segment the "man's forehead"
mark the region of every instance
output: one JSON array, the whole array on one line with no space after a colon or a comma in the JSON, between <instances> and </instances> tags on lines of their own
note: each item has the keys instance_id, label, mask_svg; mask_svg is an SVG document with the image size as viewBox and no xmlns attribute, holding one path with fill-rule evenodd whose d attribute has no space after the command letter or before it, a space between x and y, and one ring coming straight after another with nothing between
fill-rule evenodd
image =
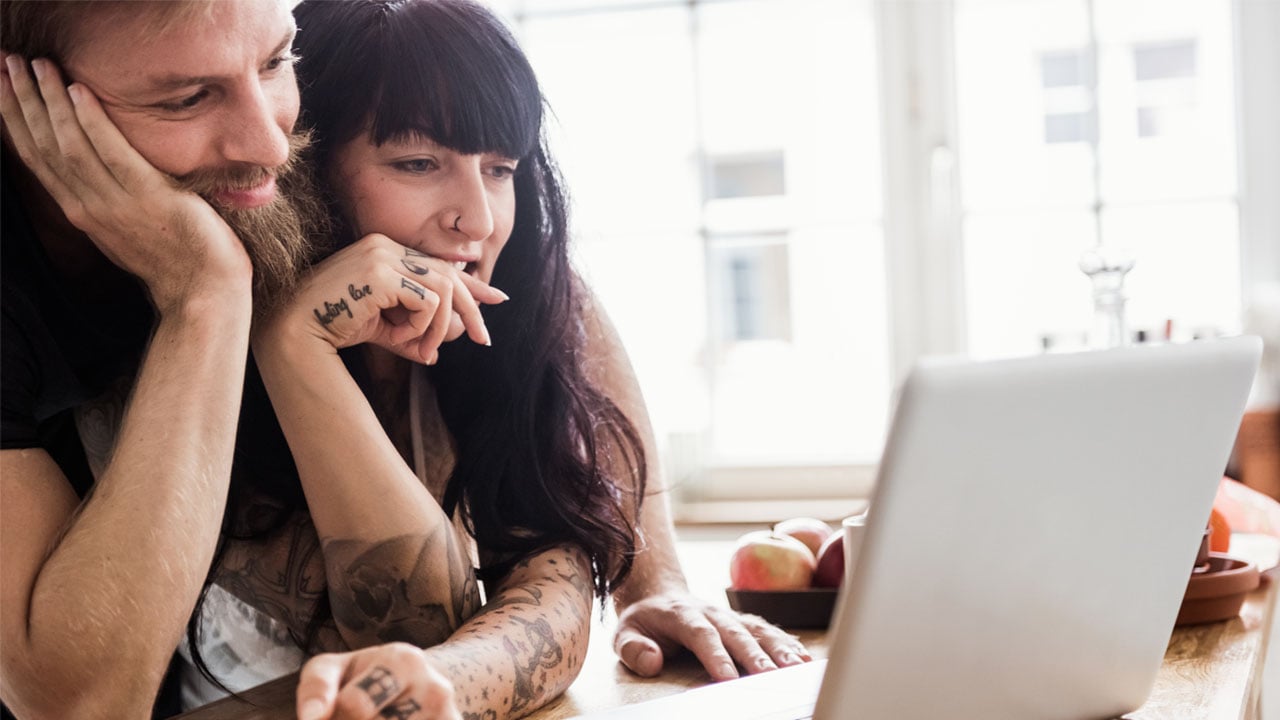
<instances>
[{"instance_id":1,"label":"man's forehead","mask_svg":"<svg viewBox=\"0 0 1280 720\"><path fill-rule=\"evenodd\" d=\"M96 89L104 85L120 90L158 90L191 84L190 80L234 74L261 63L264 55L282 46L286 50L295 28L288 0L185 0L180 7L165 7L169 3L125 3L122 11L97 13L84 19L67 62L68 72Z\"/></svg>"}]
</instances>

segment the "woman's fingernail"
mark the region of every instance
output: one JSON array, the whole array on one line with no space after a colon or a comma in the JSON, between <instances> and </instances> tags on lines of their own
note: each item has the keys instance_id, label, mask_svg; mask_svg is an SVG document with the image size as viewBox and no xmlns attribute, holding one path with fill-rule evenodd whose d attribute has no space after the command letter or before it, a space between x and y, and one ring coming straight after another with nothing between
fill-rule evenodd
<instances>
[{"instance_id":1,"label":"woman's fingernail","mask_svg":"<svg viewBox=\"0 0 1280 720\"><path fill-rule=\"evenodd\" d=\"M74 84L69 86L67 91L71 100L72 104L77 106L81 104L83 89L78 84Z\"/></svg>"},{"instance_id":2,"label":"woman's fingernail","mask_svg":"<svg viewBox=\"0 0 1280 720\"><path fill-rule=\"evenodd\" d=\"M5 57L5 64L10 74L17 74L21 68L21 59L15 54L11 54Z\"/></svg>"},{"instance_id":3,"label":"woman's fingernail","mask_svg":"<svg viewBox=\"0 0 1280 720\"><path fill-rule=\"evenodd\" d=\"M46 66L47 61L40 59L36 59L32 61L31 65L33 73L37 79L44 79L48 69Z\"/></svg>"},{"instance_id":4,"label":"woman's fingernail","mask_svg":"<svg viewBox=\"0 0 1280 720\"><path fill-rule=\"evenodd\" d=\"M510 300L510 297L504 292L496 288L492 288L496 293L501 296L502 303Z\"/></svg>"}]
</instances>

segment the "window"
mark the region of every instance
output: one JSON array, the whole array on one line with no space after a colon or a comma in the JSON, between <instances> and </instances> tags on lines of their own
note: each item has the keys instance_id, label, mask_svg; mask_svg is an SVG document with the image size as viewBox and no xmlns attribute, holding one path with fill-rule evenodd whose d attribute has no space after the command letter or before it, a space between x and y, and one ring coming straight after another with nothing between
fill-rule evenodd
<instances>
[{"instance_id":1,"label":"window","mask_svg":"<svg viewBox=\"0 0 1280 720\"><path fill-rule=\"evenodd\" d=\"M1088 53L1082 49L1064 51L1050 51L1041 55L1041 74L1045 105L1045 143L1060 143L1091 142L1093 138L1093 126L1092 101L1088 90L1093 75Z\"/></svg>"},{"instance_id":2,"label":"window","mask_svg":"<svg viewBox=\"0 0 1280 720\"><path fill-rule=\"evenodd\" d=\"M1280 110L1269 89L1280 84L1270 28L1280 15L1270 4L1203 0L901 0L503 0L554 111L552 142L572 193L577 263L620 329L645 393L667 470L684 500L845 494L878 458L896 383L919 354L965 353L987 358L1077 346L1092 322L1089 283L1077 266L1082 253L1101 242L1125 246L1137 259L1126 285L1130 327L1156 337L1172 319L1175 338L1234 329L1249 283L1280 279L1280 265L1248 261L1278 257L1280 175L1272 168ZM1262 154L1236 151L1246 140Z\"/></svg>"},{"instance_id":3,"label":"window","mask_svg":"<svg viewBox=\"0 0 1280 720\"><path fill-rule=\"evenodd\" d=\"M790 276L787 241L776 237L755 238L722 237L713 239L711 246L711 272L710 281L713 313L712 324L719 329L712 334L723 344L767 340L790 341Z\"/></svg>"}]
</instances>

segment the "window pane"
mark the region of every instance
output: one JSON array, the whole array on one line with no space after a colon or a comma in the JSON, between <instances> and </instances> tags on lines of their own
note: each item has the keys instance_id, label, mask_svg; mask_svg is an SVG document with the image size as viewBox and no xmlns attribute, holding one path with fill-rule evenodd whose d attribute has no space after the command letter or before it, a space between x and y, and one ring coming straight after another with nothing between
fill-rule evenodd
<instances>
[{"instance_id":1,"label":"window pane","mask_svg":"<svg viewBox=\"0 0 1280 720\"><path fill-rule=\"evenodd\" d=\"M1087 90L1089 70L1088 23L1083 0L959 0L955 6L957 114L961 192L965 206L973 210L1033 206L1087 206L1093 199L1093 161L1088 142L1092 137L1092 103Z\"/></svg>"},{"instance_id":2,"label":"window pane","mask_svg":"<svg viewBox=\"0 0 1280 720\"><path fill-rule=\"evenodd\" d=\"M1100 50L1102 192L1104 203L1162 202L1167 200L1234 196L1236 189L1236 160L1231 3L1219 1L1182 0L1154 3L1137 0L1114 0L1097 4Z\"/></svg>"},{"instance_id":3,"label":"window pane","mask_svg":"<svg viewBox=\"0 0 1280 720\"><path fill-rule=\"evenodd\" d=\"M709 3L667 3L658 9L605 4L590 12L563 12L570 0L556 0L556 10L544 14L545 2L524 5L520 31L560 127L553 140L574 200L576 262L616 323L638 372L660 443L698 438L702 460L711 464L871 462L879 455L889 393L883 251L875 41L869 2L841 0L757 0Z\"/></svg>"},{"instance_id":4,"label":"window pane","mask_svg":"<svg viewBox=\"0 0 1280 720\"><path fill-rule=\"evenodd\" d=\"M712 198L724 198L785 195L784 162L782 152L774 152L758 157L730 157L712 158L708 160Z\"/></svg>"},{"instance_id":5,"label":"window pane","mask_svg":"<svg viewBox=\"0 0 1280 720\"><path fill-rule=\"evenodd\" d=\"M958 0L956 7L958 108L970 351L982 356L1034 351L1046 335L1057 345L1078 346L1091 321L1090 287L1077 266L1080 254L1098 241L1132 250L1137 262L1126 283L1129 327L1161 335L1166 318L1183 328L1230 327L1239 310L1239 236L1236 218L1234 110L1230 3L1193 0L1095 2L1098 64L1097 134L1089 84L1089 27L1085 0ZM1097 140L1100 187L1095 185L1092 153ZM1101 193L1101 218L1095 217L1094 193Z\"/></svg>"}]
</instances>

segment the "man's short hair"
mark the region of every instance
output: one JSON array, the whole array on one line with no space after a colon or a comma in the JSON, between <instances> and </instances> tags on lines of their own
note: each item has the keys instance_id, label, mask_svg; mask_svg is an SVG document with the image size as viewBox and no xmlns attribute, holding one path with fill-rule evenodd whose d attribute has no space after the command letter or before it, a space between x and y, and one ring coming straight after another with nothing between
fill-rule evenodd
<instances>
[{"instance_id":1,"label":"man's short hair","mask_svg":"<svg viewBox=\"0 0 1280 720\"><path fill-rule=\"evenodd\" d=\"M214 0L173 0L162 2L138 2L127 0L0 0L0 49L7 53L16 53L27 59L46 58L64 66L78 39L77 34L87 20L106 24L117 18L148 13L152 17L147 29L149 35L159 34L175 22L209 10Z\"/></svg>"}]
</instances>

